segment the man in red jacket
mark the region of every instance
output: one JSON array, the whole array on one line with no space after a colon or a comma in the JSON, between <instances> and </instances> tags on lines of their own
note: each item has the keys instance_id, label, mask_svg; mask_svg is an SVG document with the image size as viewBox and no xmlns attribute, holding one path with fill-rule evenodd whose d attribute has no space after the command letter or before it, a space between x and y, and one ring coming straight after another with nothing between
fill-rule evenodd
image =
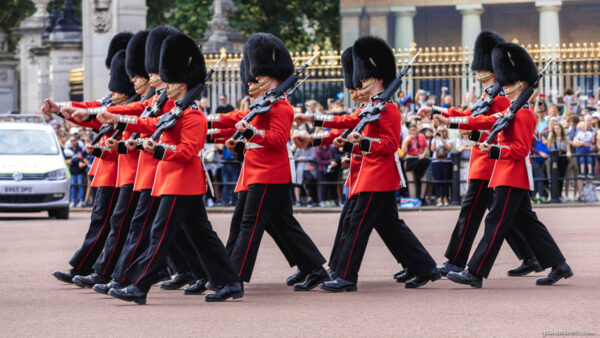
<instances>
[{"instance_id":1,"label":"man in red jacket","mask_svg":"<svg viewBox=\"0 0 600 338\"><path fill-rule=\"evenodd\" d=\"M102 252L103 246L109 231L108 223L115 207L115 203L118 197L119 191L115 188L117 172L117 155L109 151L104 151L100 149L109 149L103 146L107 136L103 136L99 147L86 146L90 152L95 152L96 157L91 172L94 177L90 186L98 188L95 198L89 227L81 247L75 253L69 262L73 269L65 271L54 271L53 276L62 281L70 283L76 275L87 275L93 272L92 266ZM86 102L64 102L56 103L47 98L41 110L45 114L60 113L60 109L64 107L94 108L102 106L124 104L129 98L125 93L121 93L118 89L126 87L130 82L126 75L116 71L110 76L109 89L112 94L101 100ZM106 67L110 70L112 60L117 53L124 50L132 35L128 32L122 32L115 35L110 42L105 63ZM69 121L94 129L99 129L102 124L96 120L79 122L74 120ZM121 84L123 77L127 80ZM64 117L70 120L70 115Z\"/></svg>"},{"instance_id":2,"label":"man in red jacket","mask_svg":"<svg viewBox=\"0 0 600 338\"><path fill-rule=\"evenodd\" d=\"M103 251L94 264L94 273L87 275L78 275L73 278L73 282L79 286L91 288L96 284L103 284L108 282L120 252L128 231L129 223L135 209L139 195L133 192L133 181L136 173L138 152L129 154L119 154L117 161L117 171L116 186L119 190L119 195L115 202L115 207L109 222L109 232L105 241ZM134 96L137 92L138 98L149 90L148 86L136 89L129 78L126 69L126 51L121 51L115 55L111 64L111 79L112 87L121 86L114 91L125 93L129 97ZM91 117L86 110L81 110L70 107L65 107L62 112L67 112L77 121L83 121ZM110 153L117 154L117 150L111 142L112 136L105 141ZM118 75L122 78L117 80L112 74ZM134 40L135 36L130 39L130 43Z\"/></svg>"},{"instance_id":3,"label":"man in red jacket","mask_svg":"<svg viewBox=\"0 0 600 338\"><path fill-rule=\"evenodd\" d=\"M240 121L235 125L246 141L245 158L238 183L249 188L244 209L239 233L232 251L232 256L240 277L244 281L249 282L251 277L261 239L266 226L272 224L277 230L300 270L307 274L303 290L311 289L329 277L321 265L326 261L312 241L300 226L293 216L289 189L292 181L288 145L293 118L293 109L286 98L280 98L277 102L273 103L269 112L259 115L250 122ZM293 63L287 49L276 36L266 33L257 33L249 37L246 47L250 75L257 80L257 84L249 83L249 91L258 97L275 88L294 71ZM231 149L235 148L236 140L231 139L226 143Z\"/></svg>"},{"instance_id":4,"label":"man in red jacket","mask_svg":"<svg viewBox=\"0 0 600 338\"><path fill-rule=\"evenodd\" d=\"M237 131L234 127L237 122L249 113L249 110L241 112L236 110L225 114L212 114L208 116L209 126L215 126L223 129L214 129L213 132L219 132L210 136L217 143L225 144L233 135ZM249 189L248 185L242 184L241 175L238 176L235 192L239 194L231 220L228 239L226 243L226 248L230 256L231 256L240 232L240 227L243 216ZM265 230L271 236L291 267L296 266L296 263L290 251L286 246L284 240L279 233L275 224L270 223L266 225ZM241 81L245 86L249 84L253 87L258 83L254 77L249 74L249 63L247 55L247 49L245 46L239 70ZM298 272L287 278L286 283L289 287L306 279L306 273ZM256 90L247 92L252 102L258 97ZM247 90L248 86L243 88Z\"/></svg>"},{"instance_id":5,"label":"man in red jacket","mask_svg":"<svg viewBox=\"0 0 600 338\"><path fill-rule=\"evenodd\" d=\"M461 272L465 267L476 235L486 210L490 205L492 199L493 191L488 185L496 161L489 158L487 154L474 147L471 152L469 166L468 187L467 192L462 202L460 213L445 253L447 261L438 267L442 275L446 276L449 271ZM477 80L486 88L490 88L496 84L496 77L493 72L491 57L492 49L497 45L506 41L496 33L484 31L477 37L474 48L474 54L471 69L477 72ZM506 236L506 240L517 256L522 262L521 266L508 271L509 276L524 276L534 271L539 272L543 270L522 234L517 228L513 228ZM435 110L445 117L470 116L472 112L470 108L464 111L448 108L434 107L422 107L417 113L428 116ZM491 102L485 115L491 115L505 111L510 105L510 100L500 93ZM487 138L489 134L488 130L472 131L471 138L478 142ZM482 99L486 97L487 93L483 93Z\"/></svg>"},{"instance_id":6,"label":"man in red jacket","mask_svg":"<svg viewBox=\"0 0 600 338\"><path fill-rule=\"evenodd\" d=\"M401 186L401 173L396 161L396 154L400 144L401 113L393 102L388 102L378 121L368 124L360 134L354 132L350 134L348 139L356 143L354 147L363 152L363 159L355 182L351 183L350 194L358 196L350 217L348 233L340 249L339 260L335 269L337 279L323 283L320 288L333 292L356 291L359 268L372 230L376 224L386 226L395 251L406 260L407 268L416 275L405 283L406 288L416 288L441 277L433 259L405 223L399 219L395 193ZM374 37L362 37L355 42L352 49L354 78L362 82L361 93L372 98L383 91L396 78L396 63L392 50L384 40Z\"/></svg>"},{"instance_id":7,"label":"man in red jacket","mask_svg":"<svg viewBox=\"0 0 600 338\"><path fill-rule=\"evenodd\" d=\"M541 223L532 209L528 192L532 187L531 163L528 155L537 121L535 114L526 106L519 109L508 127L499 133L497 146L484 142L479 145L480 150L496 161L489 185L494 191L493 201L489 212L485 220L485 232L468 264L468 269L461 272L448 272L447 277L452 281L478 288L482 287L482 278L487 278L499 251L504 238L511 227L519 227L543 268L553 267L548 276L537 280L537 285L551 285L563 278L570 278L573 273L557 245L545 226ZM510 43L501 43L494 48L492 54L493 69L498 81L511 101L516 100L526 87L535 83L537 79L537 67L527 52L520 46ZM484 130L490 130L500 115L450 118L449 122L459 124L459 128L464 125Z\"/></svg>"},{"instance_id":8,"label":"man in red jacket","mask_svg":"<svg viewBox=\"0 0 600 338\"><path fill-rule=\"evenodd\" d=\"M351 115L319 115L295 114L295 121L299 124L312 122L314 126L329 128L338 128L309 135L305 133L297 133L293 135L293 139L297 146L303 148L325 144L343 145L344 141L340 137L345 129L354 127L360 120L358 116L363 106L369 103L370 96L359 96L361 82L354 83L353 74L352 47L348 47L341 55L341 62L344 78L344 83L354 101L358 102L362 105ZM340 217L333 246L328 263L330 268L329 273L331 277L335 274L334 270L339 260L340 249L348 230L350 217L358 195L350 195L343 208ZM350 186L356 181L363 157L362 153L356 148L350 159L350 171L345 185ZM393 238L388 232L389 227L377 224L375 229L398 262L404 266L404 259L394 250L395 245L389 242ZM399 282L404 282L414 276L404 269L394 274L394 278ZM348 160L342 159L343 164Z\"/></svg>"},{"instance_id":9,"label":"man in red jacket","mask_svg":"<svg viewBox=\"0 0 600 338\"><path fill-rule=\"evenodd\" d=\"M217 293L206 295L206 301L223 301L229 298L242 298L243 289L232 262L219 238L213 230L204 207L202 195L206 193L207 183L202 162L197 154L203 149L207 131L206 117L193 102L202 92L206 75L204 59L198 47L190 37L182 34L177 34L169 36L162 44L159 75L166 84L167 94L171 100L176 101L174 110L158 118L141 118L132 116L118 115L110 123L127 123L126 128L132 132L153 133L157 130L156 124L161 120L170 117L176 111L183 111L173 126L162 133L157 144L152 138L143 142L144 150L153 153L153 157L160 161L157 168L152 195L161 197L159 207L149 235L150 241L147 249L127 268L126 277L133 284L125 288L110 288L109 295L122 300L145 304L147 294L153 282L153 276L162 266L178 232L186 231L195 245L194 249L211 282L217 287Z\"/></svg>"}]
</instances>

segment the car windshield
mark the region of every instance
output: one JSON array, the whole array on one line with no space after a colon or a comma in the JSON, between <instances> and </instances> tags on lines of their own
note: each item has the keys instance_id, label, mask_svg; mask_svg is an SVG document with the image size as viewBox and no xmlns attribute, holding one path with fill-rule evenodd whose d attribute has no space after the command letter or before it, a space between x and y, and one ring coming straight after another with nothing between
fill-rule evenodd
<instances>
[{"instance_id":1,"label":"car windshield","mask_svg":"<svg viewBox=\"0 0 600 338\"><path fill-rule=\"evenodd\" d=\"M59 148L51 130L37 130L15 129L0 129L0 155L55 155L59 153Z\"/></svg>"}]
</instances>

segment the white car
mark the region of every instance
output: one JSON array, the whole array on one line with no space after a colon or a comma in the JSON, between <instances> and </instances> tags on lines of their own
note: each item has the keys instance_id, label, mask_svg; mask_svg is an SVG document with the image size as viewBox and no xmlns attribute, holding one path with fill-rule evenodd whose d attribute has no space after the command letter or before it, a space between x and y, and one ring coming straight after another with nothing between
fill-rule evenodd
<instances>
[{"instance_id":1,"label":"white car","mask_svg":"<svg viewBox=\"0 0 600 338\"><path fill-rule=\"evenodd\" d=\"M70 175L60 145L53 129L49 124L41 123L21 122L26 116L2 115L0 119L0 212L48 211L49 216L61 219L68 219L69 214ZM6 123L5 120L13 120Z\"/></svg>"}]
</instances>

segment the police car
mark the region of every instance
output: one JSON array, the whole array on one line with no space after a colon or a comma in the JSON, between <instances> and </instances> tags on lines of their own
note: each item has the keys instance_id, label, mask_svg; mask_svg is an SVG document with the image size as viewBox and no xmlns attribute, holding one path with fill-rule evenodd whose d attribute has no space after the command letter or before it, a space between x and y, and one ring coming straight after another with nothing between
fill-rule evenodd
<instances>
[{"instance_id":1,"label":"police car","mask_svg":"<svg viewBox=\"0 0 600 338\"><path fill-rule=\"evenodd\" d=\"M68 219L69 212L70 175L58 140L52 127L44 122L40 115L0 115L0 212L48 211L50 217L61 219Z\"/></svg>"}]
</instances>

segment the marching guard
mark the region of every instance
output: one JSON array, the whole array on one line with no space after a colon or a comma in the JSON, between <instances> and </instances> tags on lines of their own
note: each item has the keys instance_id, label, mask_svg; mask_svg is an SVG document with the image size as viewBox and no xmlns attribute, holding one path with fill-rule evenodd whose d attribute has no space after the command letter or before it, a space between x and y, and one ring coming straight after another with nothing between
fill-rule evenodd
<instances>
[{"instance_id":1,"label":"marching guard","mask_svg":"<svg viewBox=\"0 0 600 338\"><path fill-rule=\"evenodd\" d=\"M231 260L217 234L213 231L204 206L203 197L207 190L207 181L201 159L197 155L204 146L207 132L206 118L193 101L199 97L203 89L206 70L203 56L195 42L188 36L181 34L174 34L165 39L161 47L159 75L166 84L167 95L175 102L175 107L168 113L158 118L145 118L123 115L118 115L112 119L111 123L127 123L126 129L135 132L153 134L160 131L155 124L161 120L171 119L175 116L176 120L172 127L165 129L157 142L153 139L148 139L143 142L144 151L152 153L154 158L159 160L152 192L153 196L161 197L157 213L149 234L150 241L148 247L129 267L126 272L127 279L133 284L124 288L110 288L109 295L127 301L145 304L147 294L153 282L153 276L162 266L178 232L186 231L191 239L204 271L208 274L210 281L217 288L217 293L205 295L206 301L223 301L232 297L235 299L243 297L243 289Z\"/></svg>"},{"instance_id":2,"label":"marching guard","mask_svg":"<svg viewBox=\"0 0 600 338\"><path fill-rule=\"evenodd\" d=\"M357 291L358 273L371 231L377 223L388 228L389 241L395 248L392 252L397 252L406 262L407 269L416 276L405 282L406 288L416 288L441 278L433 259L414 234L398 216L395 193L401 186L401 173L396 161L396 155L400 142L401 113L393 102L387 102L379 120L368 124L361 134L352 132L348 137L363 154L361 165L356 180L350 187L350 193L358 195L349 220L348 234L344 239L335 270L337 279L322 283L321 288L331 292ZM359 39L354 43L352 51L353 59L353 77L362 83L361 93L374 100L375 95L381 93L396 78L396 62L392 51L385 41L375 37L365 37Z\"/></svg>"},{"instance_id":3,"label":"marching guard","mask_svg":"<svg viewBox=\"0 0 600 338\"><path fill-rule=\"evenodd\" d=\"M468 188L462 202L460 212L445 253L447 261L438 267L442 275L446 276L449 271L460 272L465 268L476 235L486 210L491 205L493 190L488 184L494 168L495 160L489 158L487 153L482 152L479 148L473 146L469 163ZM495 46L505 42L501 36L493 32L484 31L478 35L474 48L474 56L470 68L477 73L476 78L486 89L479 101L485 100L489 96L487 92L492 92L496 82L496 77L493 71L491 57L492 51ZM506 240L517 256L522 262L521 266L508 271L509 276L523 276L530 273L543 271L529 245L519 230L513 227L506 236ZM495 97L489 97L493 101L477 108L485 111L484 115L491 115L505 111L510 105L510 100L503 95L504 93L500 90ZM435 106L421 108L418 113L429 116L435 111L445 117L452 117L469 116L473 113L470 108L463 111ZM477 130L472 132L471 139L478 143L488 137L490 130ZM451 129L457 125L450 125Z\"/></svg>"},{"instance_id":4,"label":"marching guard","mask_svg":"<svg viewBox=\"0 0 600 338\"><path fill-rule=\"evenodd\" d=\"M537 285L551 285L563 278L572 277L573 273L553 238L532 209L529 194L533 182L529 153L537 120L534 113L527 104L517 110L508 127L499 133L497 144L481 143L479 149L497 162L488 185L495 190L490 210L485 220L485 231L483 236L467 265L467 269L460 272L448 272L447 277L452 281L478 288L482 287L482 279L487 278L506 235L512 227L518 227L531 247L542 268L553 268L548 276L537 280ZM492 51L492 66L498 82L503 88L506 95L513 103L527 87L536 84L538 76L537 67L525 49L513 43L500 43ZM446 121L462 127L490 130L501 115L471 117L454 117Z\"/></svg>"}]
</instances>

